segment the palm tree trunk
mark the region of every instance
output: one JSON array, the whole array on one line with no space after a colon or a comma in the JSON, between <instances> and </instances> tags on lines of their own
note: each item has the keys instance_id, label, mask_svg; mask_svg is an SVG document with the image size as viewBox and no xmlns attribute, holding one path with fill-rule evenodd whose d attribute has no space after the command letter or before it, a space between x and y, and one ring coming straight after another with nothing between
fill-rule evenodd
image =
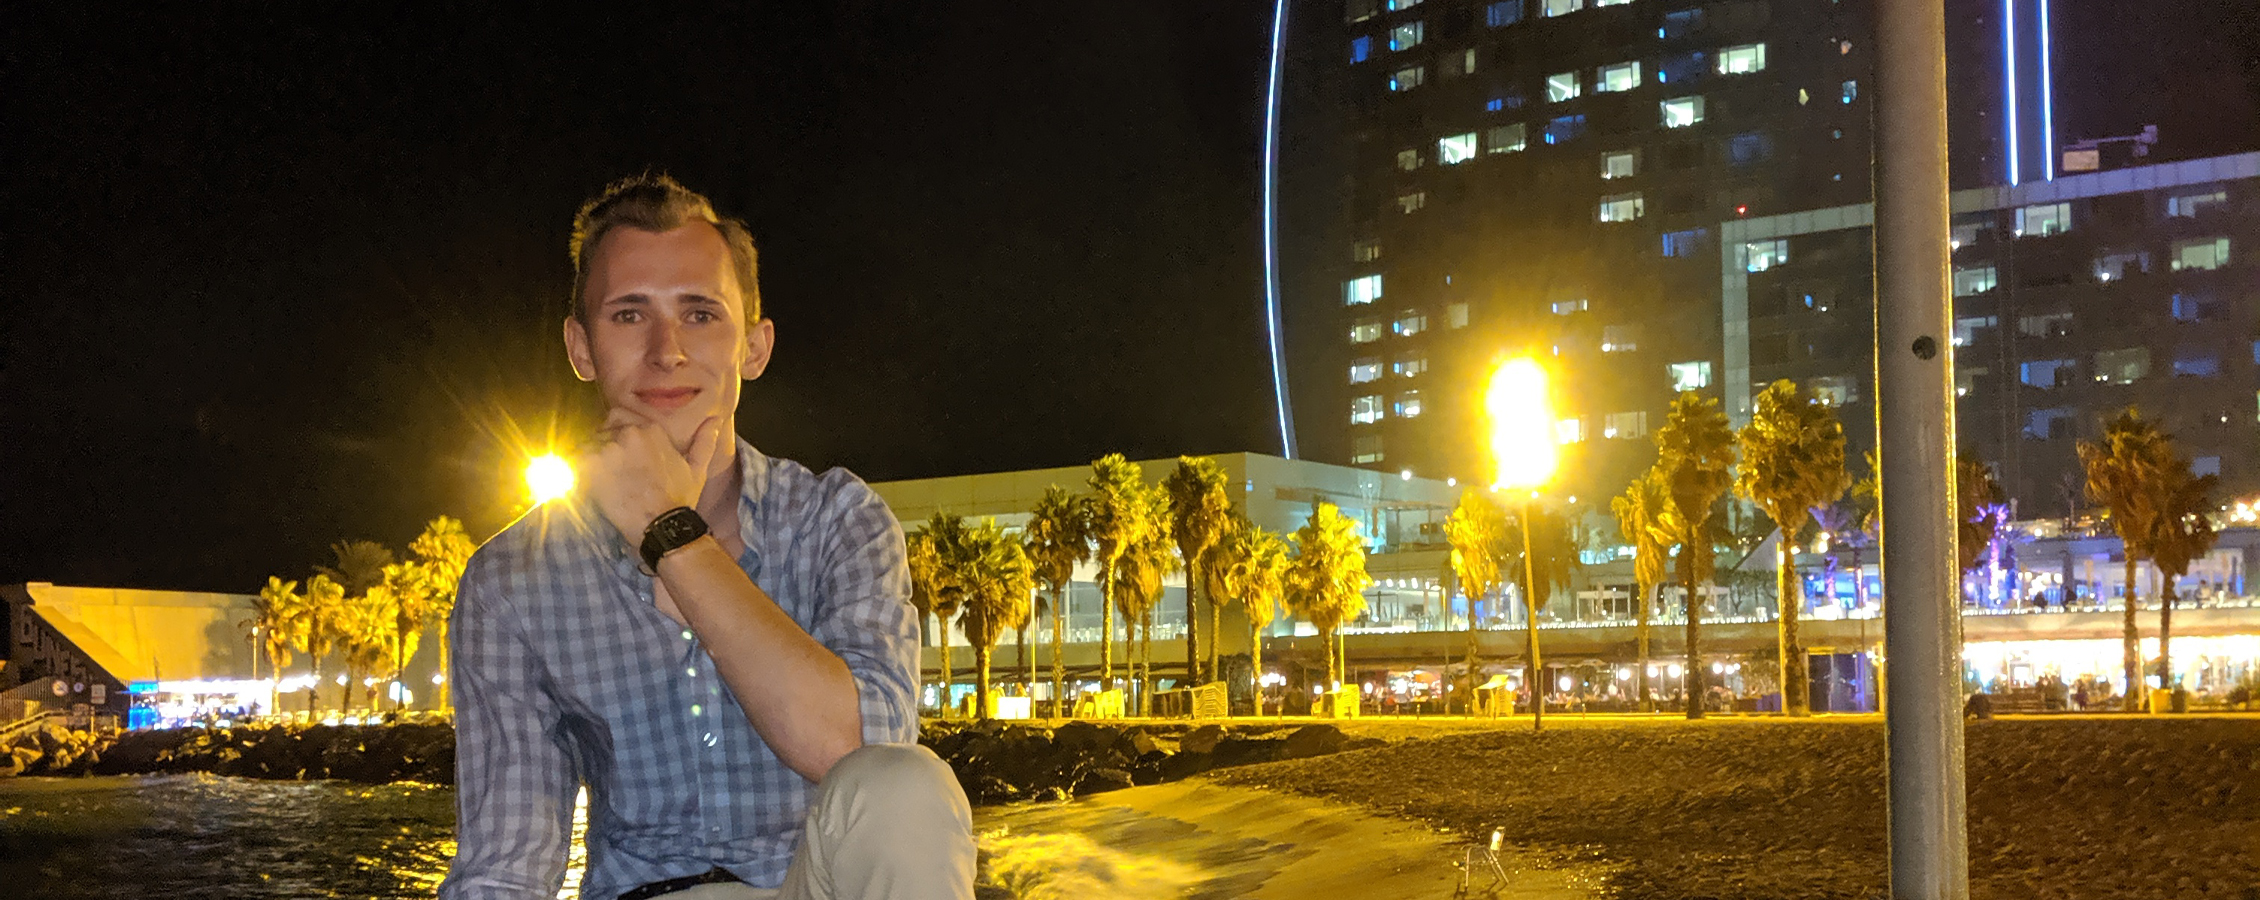
<instances>
[{"instance_id":1,"label":"palm tree trunk","mask_svg":"<svg viewBox=\"0 0 2260 900\"><path fill-rule=\"evenodd\" d=\"M1336 690L1340 681L1339 660L1333 651L1334 641L1334 628L1328 628L1323 631L1321 635L1323 645L1327 648L1326 682L1325 689L1329 692ZM1329 714L1334 710L1329 709Z\"/></svg>"},{"instance_id":2,"label":"palm tree trunk","mask_svg":"<svg viewBox=\"0 0 2260 900\"><path fill-rule=\"evenodd\" d=\"M1698 643L1701 605L1697 592L1697 580L1694 576L1693 559L1688 559L1684 576L1686 613L1685 646L1686 660L1684 681L1686 718L1691 720L1704 718L1703 688L1704 682ZM1690 549L1684 552L1692 553L1697 551Z\"/></svg>"},{"instance_id":3,"label":"palm tree trunk","mask_svg":"<svg viewBox=\"0 0 2260 900\"><path fill-rule=\"evenodd\" d=\"M2170 651L2171 625L2171 615L2177 598L2173 576L2165 574L2161 595L2160 628L2160 652L2159 675L2161 688L2169 692L2168 712L2173 709L2172 702L2175 692Z\"/></svg>"},{"instance_id":4,"label":"palm tree trunk","mask_svg":"<svg viewBox=\"0 0 2260 900\"><path fill-rule=\"evenodd\" d=\"M1031 716L1033 713L1033 689L1036 669L1033 655L1028 652L1027 638L1029 623L1023 621L1016 634L1016 654L1022 663L1025 691L1031 702Z\"/></svg>"},{"instance_id":5,"label":"palm tree trunk","mask_svg":"<svg viewBox=\"0 0 2260 900\"><path fill-rule=\"evenodd\" d=\"M1211 624L1207 670L1210 682L1222 680L1220 645L1221 641L1221 608L1212 592L1207 599L1207 604L1211 617Z\"/></svg>"},{"instance_id":6,"label":"palm tree trunk","mask_svg":"<svg viewBox=\"0 0 2260 900\"><path fill-rule=\"evenodd\" d=\"M1531 691L1531 707L1534 731L1542 729L1547 684L1544 679L1537 619L1539 607L1536 588L1535 565L1535 548L1531 537L1530 522L1535 502L1526 501L1522 511L1521 520L1524 569L1524 603L1526 615L1527 671L1525 680Z\"/></svg>"},{"instance_id":7,"label":"palm tree trunk","mask_svg":"<svg viewBox=\"0 0 2260 900\"><path fill-rule=\"evenodd\" d=\"M1850 551L1852 572L1855 579L1855 605L1865 611L1867 604L1867 594L1862 557L1859 545L1855 544Z\"/></svg>"},{"instance_id":8,"label":"palm tree trunk","mask_svg":"<svg viewBox=\"0 0 2260 900\"><path fill-rule=\"evenodd\" d=\"M2142 708L2141 692L2144 686L2141 676L2141 663L2139 647L2139 633L2136 615L2136 580L2137 560L2131 551L2126 553L2124 566L2123 655L2124 675L2126 687L2122 705L2127 712L2139 712Z\"/></svg>"},{"instance_id":9,"label":"palm tree trunk","mask_svg":"<svg viewBox=\"0 0 2260 900\"><path fill-rule=\"evenodd\" d=\"M1250 637L1252 668L1251 673L1251 693L1254 700L1254 714L1260 717L1263 712L1261 649L1261 636L1251 617L1250 626Z\"/></svg>"},{"instance_id":10,"label":"palm tree trunk","mask_svg":"<svg viewBox=\"0 0 2260 900\"><path fill-rule=\"evenodd\" d=\"M1064 662L1063 658L1064 638L1068 610L1066 605L1069 591L1063 587L1054 591L1055 601L1053 605L1052 684L1054 718L1065 718L1064 693Z\"/></svg>"},{"instance_id":11,"label":"palm tree trunk","mask_svg":"<svg viewBox=\"0 0 2260 900\"><path fill-rule=\"evenodd\" d=\"M973 718L984 721L990 718L989 711L989 694L990 648L984 644L974 644L976 659L977 674L976 687L976 707Z\"/></svg>"},{"instance_id":12,"label":"palm tree trunk","mask_svg":"<svg viewBox=\"0 0 2260 900\"><path fill-rule=\"evenodd\" d=\"M1112 637L1115 624L1114 607L1115 594L1113 565L1103 566L1098 574L1101 588L1102 622L1101 636L1102 642L1100 691L1107 691L1115 688L1112 678L1113 662L1113 649Z\"/></svg>"},{"instance_id":13,"label":"palm tree trunk","mask_svg":"<svg viewBox=\"0 0 2260 900\"><path fill-rule=\"evenodd\" d=\"M941 624L939 634L940 656L939 664L941 679L940 704L942 718L949 718L954 714L953 681L952 662L950 649L948 620L946 616L938 616Z\"/></svg>"},{"instance_id":14,"label":"palm tree trunk","mask_svg":"<svg viewBox=\"0 0 2260 900\"><path fill-rule=\"evenodd\" d=\"M1154 611L1150 608L1143 615L1140 631L1141 649L1141 674L1139 708L1141 716L1151 716L1151 696L1155 688L1155 683L1151 653L1151 633L1153 626Z\"/></svg>"},{"instance_id":15,"label":"palm tree trunk","mask_svg":"<svg viewBox=\"0 0 2260 900\"><path fill-rule=\"evenodd\" d=\"M1638 644L1638 665L1635 671L1636 690L1640 711L1653 712L1654 706L1648 673L1650 656L1652 625L1652 597L1657 588L1651 585L1642 585L1638 606L1637 640Z\"/></svg>"},{"instance_id":16,"label":"palm tree trunk","mask_svg":"<svg viewBox=\"0 0 2260 900\"><path fill-rule=\"evenodd\" d=\"M1777 593L1780 608L1779 629L1780 680L1782 693L1782 712L1788 716L1809 716L1809 673L1806 667L1798 629L1803 600L1794 563L1794 546L1789 541L1790 531L1785 525L1779 549L1779 565L1777 569Z\"/></svg>"},{"instance_id":17,"label":"palm tree trunk","mask_svg":"<svg viewBox=\"0 0 2260 900\"><path fill-rule=\"evenodd\" d=\"M1472 590L1467 593L1467 632L1466 665L1467 687L1462 696L1465 711L1472 716L1477 710L1478 660L1479 653L1478 634L1478 594Z\"/></svg>"},{"instance_id":18,"label":"palm tree trunk","mask_svg":"<svg viewBox=\"0 0 2260 900\"><path fill-rule=\"evenodd\" d=\"M1188 559L1185 572L1186 585L1185 590L1186 606L1185 613L1186 681L1184 686L1191 686L1201 682L1199 664L1202 659L1199 650L1198 608L1196 604L1196 583L1198 579L1192 561Z\"/></svg>"}]
</instances>

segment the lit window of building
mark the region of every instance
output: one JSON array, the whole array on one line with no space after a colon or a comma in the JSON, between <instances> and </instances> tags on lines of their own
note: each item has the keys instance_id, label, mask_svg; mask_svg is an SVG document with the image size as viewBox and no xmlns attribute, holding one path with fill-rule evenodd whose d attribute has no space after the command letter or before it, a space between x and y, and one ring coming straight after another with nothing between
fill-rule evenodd
<instances>
[{"instance_id":1,"label":"lit window of building","mask_svg":"<svg viewBox=\"0 0 2260 900\"><path fill-rule=\"evenodd\" d=\"M1761 43L1726 47L1719 51L1716 62L1716 71L1720 74L1730 75L1760 72L1766 68L1766 45Z\"/></svg>"},{"instance_id":2,"label":"lit window of building","mask_svg":"<svg viewBox=\"0 0 2260 900\"><path fill-rule=\"evenodd\" d=\"M1390 31L1389 50L1399 52L1412 49L1420 45L1424 38L1424 24L1418 20L1396 26Z\"/></svg>"},{"instance_id":3,"label":"lit window of building","mask_svg":"<svg viewBox=\"0 0 2260 900\"><path fill-rule=\"evenodd\" d=\"M1362 357L1352 362L1349 369L1349 381L1353 384L1367 383L1379 380L1382 374L1382 361L1376 357Z\"/></svg>"},{"instance_id":4,"label":"lit window of building","mask_svg":"<svg viewBox=\"0 0 2260 900\"><path fill-rule=\"evenodd\" d=\"M1422 414L1422 401L1421 392L1417 390L1400 392L1397 396L1394 404L1393 415L1402 418L1416 418Z\"/></svg>"},{"instance_id":5,"label":"lit window of building","mask_svg":"<svg viewBox=\"0 0 2260 900\"><path fill-rule=\"evenodd\" d=\"M1526 127L1522 122L1492 127L1487 133L1486 150L1490 153L1505 153L1520 152L1526 149Z\"/></svg>"},{"instance_id":6,"label":"lit window of building","mask_svg":"<svg viewBox=\"0 0 2260 900\"><path fill-rule=\"evenodd\" d=\"M1840 103L1849 104L1855 101L1858 96L1858 85L1856 80L1846 80L1841 84Z\"/></svg>"},{"instance_id":7,"label":"lit window of building","mask_svg":"<svg viewBox=\"0 0 2260 900\"><path fill-rule=\"evenodd\" d=\"M1662 252L1665 257L1690 257L1699 253L1707 235L1707 229L1697 228L1666 233L1661 237L1662 245Z\"/></svg>"},{"instance_id":8,"label":"lit window of building","mask_svg":"<svg viewBox=\"0 0 2260 900\"><path fill-rule=\"evenodd\" d=\"M1556 443L1579 443L1586 439L1584 424L1581 418L1572 417L1558 420L1556 427Z\"/></svg>"},{"instance_id":9,"label":"lit window of building","mask_svg":"<svg viewBox=\"0 0 2260 900\"><path fill-rule=\"evenodd\" d=\"M1953 295L1957 297L1972 296L1993 290L1997 285L1997 267L1989 265L1955 269L1953 275Z\"/></svg>"},{"instance_id":10,"label":"lit window of building","mask_svg":"<svg viewBox=\"0 0 2260 900\"><path fill-rule=\"evenodd\" d=\"M1634 351L1638 349L1638 326L1626 324L1604 326L1601 346L1601 350L1606 353Z\"/></svg>"},{"instance_id":11,"label":"lit window of building","mask_svg":"<svg viewBox=\"0 0 2260 900\"><path fill-rule=\"evenodd\" d=\"M2052 313L2023 316L2018 319L2018 330L2021 335L2036 338L2046 338L2059 337L2069 333L2073 315L2069 312Z\"/></svg>"},{"instance_id":12,"label":"lit window of building","mask_svg":"<svg viewBox=\"0 0 2260 900\"><path fill-rule=\"evenodd\" d=\"M1428 361L1425 354L1415 353L1405 353L1397 356L1392 365L1392 372L1401 377L1416 377L1426 372L1428 368Z\"/></svg>"},{"instance_id":13,"label":"lit window of building","mask_svg":"<svg viewBox=\"0 0 2260 900\"><path fill-rule=\"evenodd\" d=\"M1438 142L1437 159L1441 165L1453 165L1471 160L1477 155L1477 135L1474 131L1441 138Z\"/></svg>"},{"instance_id":14,"label":"lit window of building","mask_svg":"<svg viewBox=\"0 0 2260 900\"><path fill-rule=\"evenodd\" d=\"M1396 205L1402 213L1410 214L1425 207L1426 196L1425 192L1415 192L1401 195L1397 198Z\"/></svg>"},{"instance_id":15,"label":"lit window of building","mask_svg":"<svg viewBox=\"0 0 2260 900\"><path fill-rule=\"evenodd\" d=\"M1584 298L1556 301L1551 304L1551 311L1557 315L1569 315L1588 310L1589 300Z\"/></svg>"},{"instance_id":16,"label":"lit window of building","mask_svg":"<svg viewBox=\"0 0 2260 900\"><path fill-rule=\"evenodd\" d=\"M1636 60L1602 67L1598 70L1595 84L1597 92L1618 92L1634 89L1641 84L1641 66Z\"/></svg>"},{"instance_id":17,"label":"lit window of building","mask_svg":"<svg viewBox=\"0 0 2260 900\"><path fill-rule=\"evenodd\" d=\"M1378 463L1384 460L1381 435L1357 435L1352 440L1352 464Z\"/></svg>"},{"instance_id":18,"label":"lit window of building","mask_svg":"<svg viewBox=\"0 0 2260 900\"><path fill-rule=\"evenodd\" d=\"M1645 411L1610 413L1605 417L1602 437L1608 439L1635 439L1647 436L1647 415Z\"/></svg>"},{"instance_id":19,"label":"lit window of building","mask_svg":"<svg viewBox=\"0 0 2260 900\"><path fill-rule=\"evenodd\" d=\"M2072 378L2076 361L2068 359L2047 359L2022 362L2019 367L2019 379L2022 384L2032 387L2046 389L2069 385Z\"/></svg>"},{"instance_id":20,"label":"lit window of building","mask_svg":"<svg viewBox=\"0 0 2260 900\"><path fill-rule=\"evenodd\" d=\"M1562 144L1582 136L1587 126L1585 114L1575 114L1554 118L1546 127L1543 133L1543 141L1549 145Z\"/></svg>"},{"instance_id":21,"label":"lit window of building","mask_svg":"<svg viewBox=\"0 0 2260 900\"><path fill-rule=\"evenodd\" d=\"M1637 220L1644 214L1644 202L1641 194L1636 192L1624 194L1606 196L1601 199L1598 210L1599 220L1603 222L1625 222Z\"/></svg>"},{"instance_id":22,"label":"lit window of building","mask_svg":"<svg viewBox=\"0 0 2260 900\"><path fill-rule=\"evenodd\" d=\"M1789 247L1786 238L1744 243L1737 251L1738 261L1747 273L1763 272L1789 261Z\"/></svg>"},{"instance_id":23,"label":"lit window of building","mask_svg":"<svg viewBox=\"0 0 2260 900\"><path fill-rule=\"evenodd\" d=\"M1389 81L1389 90L1393 92L1402 92L1411 90L1422 85L1425 80L1425 68L1420 66L1413 66L1398 70L1391 75Z\"/></svg>"},{"instance_id":24,"label":"lit window of building","mask_svg":"<svg viewBox=\"0 0 2260 900\"><path fill-rule=\"evenodd\" d=\"M1815 377L1808 380L1807 388L1823 406L1840 407L1857 400L1857 377L1849 375Z\"/></svg>"},{"instance_id":25,"label":"lit window of building","mask_svg":"<svg viewBox=\"0 0 2260 900\"><path fill-rule=\"evenodd\" d=\"M1378 240L1369 239L1353 242L1353 262L1360 263L1374 262L1381 258L1381 246Z\"/></svg>"},{"instance_id":26,"label":"lit window of building","mask_svg":"<svg viewBox=\"0 0 2260 900\"><path fill-rule=\"evenodd\" d=\"M1957 347L1970 346L1983 336L1980 332L1987 329L1998 327L1998 316L1982 316L1956 318L1952 344Z\"/></svg>"},{"instance_id":27,"label":"lit window of building","mask_svg":"<svg viewBox=\"0 0 2260 900\"><path fill-rule=\"evenodd\" d=\"M2149 254L2141 251L2122 251L2120 252L2108 252L2098 256L2094 268L2095 277L2100 281L2109 282L2148 271L2150 260Z\"/></svg>"},{"instance_id":28,"label":"lit window of building","mask_svg":"<svg viewBox=\"0 0 2260 900\"><path fill-rule=\"evenodd\" d=\"M1399 336L1412 336L1427 330L1427 318L1425 314L1416 310L1405 310L1400 312L1392 324L1392 331Z\"/></svg>"},{"instance_id":29,"label":"lit window of building","mask_svg":"<svg viewBox=\"0 0 2260 900\"><path fill-rule=\"evenodd\" d=\"M2135 347L2098 352L2095 357L2095 381L2119 385L2131 384L2144 378L2149 374L2150 362L2150 350L2146 347Z\"/></svg>"},{"instance_id":30,"label":"lit window of building","mask_svg":"<svg viewBox=\"0 0 2260 900\"><path fill-rule=\"evenodd\" d=\"M2167 212L2168 217L2197 217L2209 208L2227 203L2227 194L2225 189L2201 192L2168 197Z\"/></svg>"},{"instance_id":31,"label":"lit window of building","mask_svg":"<svg viewBox=\"0 0 2260 900\"><path fill-rule=\"evenodd\" d=\"M1369 59L1371 54L1372 40L1370 36L1361 36L1351 40L1350 51L1350 62L1354 64L1361 63Z\"/></svg>"},{"instance_id":32,"label":"lit window of building","mask_svg":"<svg viewBox=\"0 0 2260 900\"><path fill-rule=\"evenodd\" d=\"M1485 20L1488 27L1502 27L1522 21L1524 13L1523 4L1524 0L1505 0L1487 4L1485 8Z\"/></svg>"},{"instance_id":33,"label":"lit window of building","mask_svg":"<svg viewBox=\"0 0 2260 900\"><path fill-rule=\"evenodd\" d=\"M2226 236L2179 241L2174 244L2171 265L2172 271L2199 270L2213 270L2228 264L2230 257L2230 241Z\"/></svg>"},{"instance_id":34,"label":"lit window of building","mask_svg":"<svg viewBox=\"0 0 2260 900\"><path fill-rule=\"evenodd\" d=\"M1379 395L1364 395L1353 398L1350 420L1354 424L1368 424L1380 421L1383 417L1383 397Z\"/></svg>"},{"instance_id":35,"label":"lit window of building","mask_svg":"<svg viewBox=\"0 0 2260 900\"><path fill-rule=\"evenodd\" d=\"M1384 336L1383 323L1377 318L1358 319L1350 328L1350 341L1355 344L1364 344L1380 340Z\"/></svg>"},{"instance_id":36,"label":"lit window of building","mask_svg":"<svg viewBox=\"0 0 2260 900\"><path fill-rule=\"evenodd\" d=\"M2065 232L2070 229L2069 203L2061 202L2023 207L2015 211L2015 235L2021 237L2042 237Z\"/></svg>"},{"instance_id":37,"label":"lit window of building","mask_svg":"<svg viewBox=\"0 0 2260 900\"><path fill-rule=\"evenodd\" d=\"M1698 95L1671 99L1661 102L1662 122L1665 128L1689 127L1704 120L1704 99Z\"/></svg>"},{"instance_id":38,"label":"lit window of building","mask_svg":"<svg viewBox=\"0 0 2260 900\"><path fill-rule=\"evenodd\" d=\"M1464 328L1469 324L1470 316L1470 308L1468 303L1464 301L1450 303L1446 307L1446 318L1448 327L1455 329Z\"/></svg>"},{"instance_id":39,"label":"lit window of building","mask_svg":"<svg viewBox=\"0 0 2260 900\"><path fill-rule=\"evenodd\" d=\"M1345 305L1362 305L1372 303L1383 296L1383 276L1379 274L1372 274L1346 280L1344 291Z\"/></svg>"},{"instance_id":40,"label":"lit window of building","mask_svg":"<svg viewBox=\"0 0 2260 900\"><path fill-rule=\"evenodd\" d=\"M1576 98L1581 95L1581 84L1579 74L1573 71L1548 75L1545 81L1547 95L1549 102L1560 102Z\"/></svg>"},{"instance_id":41,"label":"lit window of building","mask_svg":"<svg viewBox=\"0 0 2260 900\"><path fill-rule=\"evenodd\" d=\"M1542 14L1546 17L1554 17L1568 14L1583 8L1583 0L1540 0L1542 7Z\"/></svg>"},{"instance_id":42,"label":"lit window of building","mask_svg":"<svg viewBox=\"0 0 2260 900\"><path fill-rule=\"evenodd\" d=\"M1396 168L1400 171L1413 171L1418 169L1421 161L1418 151L1414 149L1399 150L1396 156Z\"/></svg>"},{"instance_id":43,"label":"lit window of building","mask_svg":"<svg viewBox=\"0 0 2260 900\"><path fill-rule=\"evenodd\" d=\"M1697 390L1708 387L1711 381L1711 365L1709 360L1669 363L1668 370L1675 392Z\"/></svg>"},{"instance_id":44,"label":"lit window of building","mask_svg":"<svg viewBox=\"0 0 2260 900\"><path fill-rule=\"evenodd\" d=\"M1637 174L1638 162L1637 152L1632 151L1615 151L1601 154L1601 178L1606 179L1614 179L1632 177Z\"/></svg>"},{"instance_id":45,"label":"lit window of building","mask_svg":"<svg viewBox=\"0 0 2260 900\"><path fill-rule=\"evenodd\" d=\"M2220 357L2211 353L2196 351L2185 351L2175 357L2172 366L2172 373L2177 376L2200 377L2214 377L2220 374Z\"/></svg>"}]
</instances>

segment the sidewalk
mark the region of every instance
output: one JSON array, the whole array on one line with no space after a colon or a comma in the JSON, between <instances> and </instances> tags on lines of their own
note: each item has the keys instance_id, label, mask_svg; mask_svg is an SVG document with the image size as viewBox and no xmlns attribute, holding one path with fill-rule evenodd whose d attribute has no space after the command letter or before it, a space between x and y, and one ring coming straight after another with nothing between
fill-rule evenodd
<instances>
[{"instance_id":1,"label":"sidewalk","mask_svg":"<svg viewBox=\"0 0 2260 900\"><path fill-rule=\"evenodd\" d=\"M1346 897L1415 900L1454 897L1466 843L1421 825L1367 814L1345 805L1254 788L1219 786L1201 778L1188 781L1121 790L1065 803L981 809L975 815L992 882L1011 888L1020 900L1099 900L1103 898L1253 898L1257 900L1341 900ZM1601 868L1581 863L1543 866L1537 854L1508 848L1499 855L1509 880L1489 891L1493 878L1479 857L1469 896L1521 900L1583 900L1600 896Z\"/></svg>"}]
</instances>

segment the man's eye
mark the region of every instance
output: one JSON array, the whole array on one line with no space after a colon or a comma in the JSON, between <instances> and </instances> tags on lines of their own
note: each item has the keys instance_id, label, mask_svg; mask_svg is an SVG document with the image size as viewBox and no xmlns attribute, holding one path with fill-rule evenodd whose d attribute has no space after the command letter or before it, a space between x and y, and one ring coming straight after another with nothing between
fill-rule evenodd
<instances>
[{"instance_id":1,"label":"man's eye","mask_svg":"<svg viewBox=\"0 0 2260 900\"><path fill-rule=\"evenodd\" d=\"M632 324L640 319L640 312L632 309L623 309L615 312L612 316L612 320L617 323L624 324Z\"/></svg>"},{"instance_id":2,"label":"man's eye","mask_svg":"<svg viewBox=\"0 0 2260 900\"><path fill-rule=\"evenodd\" d=\"M716 316L712 311L700 309L702 310L694 310L688 315L691 321L697 323L707 323L715 320Z\"/></svg>"}]
</instances>

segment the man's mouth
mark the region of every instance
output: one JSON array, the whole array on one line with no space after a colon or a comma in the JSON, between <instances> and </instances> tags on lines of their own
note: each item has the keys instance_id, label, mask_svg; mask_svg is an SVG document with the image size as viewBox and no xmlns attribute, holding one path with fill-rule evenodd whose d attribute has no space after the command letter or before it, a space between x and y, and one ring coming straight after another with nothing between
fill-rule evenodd
<instances>
[{"instance_id":1,"label":"man's mouth","mask_svg":"<svg viewBox=\"0 0 2260 900\"><path fill-rule=\"evenodd\" d=\"M679 388L660 388L639 390L635 392L635 396L648 406L657 409L670 411L681 408L691 402L701 392L696 388L683 387Z\"/></svg>"}]
</instances>

